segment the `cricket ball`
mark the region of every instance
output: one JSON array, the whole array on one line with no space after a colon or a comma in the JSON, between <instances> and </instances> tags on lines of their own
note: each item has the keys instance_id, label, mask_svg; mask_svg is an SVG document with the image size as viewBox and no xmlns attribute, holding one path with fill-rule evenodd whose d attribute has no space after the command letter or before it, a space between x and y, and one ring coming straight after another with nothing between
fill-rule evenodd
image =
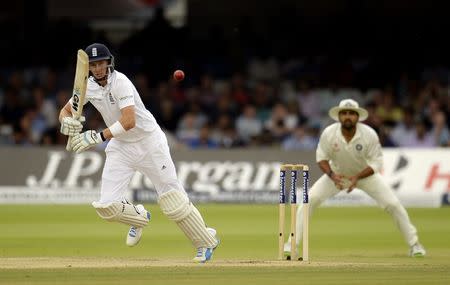
<instances>
[{"instance_id":1,"label":"cricket ball","mask_svg":"<svg viewBox=\"0 0 450 285\"><path fill-rule=\"evenodd\" d=\"M175 72L174 70L173 77L175 81L182 81L185 77L185 75L183 71L181 70L176 70Z\"/></svg>"}]
</instances>

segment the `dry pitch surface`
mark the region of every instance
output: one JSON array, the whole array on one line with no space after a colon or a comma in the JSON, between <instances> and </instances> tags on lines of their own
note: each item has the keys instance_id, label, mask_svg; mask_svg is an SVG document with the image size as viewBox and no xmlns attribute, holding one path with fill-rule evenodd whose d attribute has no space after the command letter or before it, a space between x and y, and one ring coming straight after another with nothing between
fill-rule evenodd
<instances>
[{"instance_id":1,"label":"dry pitch surface","mask_svg":"<svg viewBox=\"0 0 450 285\"><path fill-rule=\"evenodd\" d=\"M329 262L277 261L249 260L220 260L203 264L199 264L188 261L178 260L165 260L142 258L135 259L129 258L88 258L46 257L17 257L13 258L0 258L0 269L50 269L73 268L119 268L142 267L197 267L201 266L214 267L338 267L342 266L349 267L394 267L411 266L392 263L379 263L357 262Z\"/></svg>"}]
</instances>

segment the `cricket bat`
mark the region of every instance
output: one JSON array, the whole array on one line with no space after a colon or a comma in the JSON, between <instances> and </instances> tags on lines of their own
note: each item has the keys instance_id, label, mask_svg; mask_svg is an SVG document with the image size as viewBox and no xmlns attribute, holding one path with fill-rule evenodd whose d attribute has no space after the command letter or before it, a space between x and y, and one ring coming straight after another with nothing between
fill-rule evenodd
<instances>
[{"instance_id":1,"label":"cricket bat","mask_svg":"<svg viewBox=\"0 0 450 285\"><path fill-rule=\"evenodd\" d=\"M73 89L72 96L72 102L71 109L73 118L78 119L81 117L85 99L87 85L87 81L89 74L89 60L88 56L85 51L79 49L77 55L77 59L75 76ZM66 148L66 150L70 151L71 137L69 136Z\"/></svg>"}]
</instances>

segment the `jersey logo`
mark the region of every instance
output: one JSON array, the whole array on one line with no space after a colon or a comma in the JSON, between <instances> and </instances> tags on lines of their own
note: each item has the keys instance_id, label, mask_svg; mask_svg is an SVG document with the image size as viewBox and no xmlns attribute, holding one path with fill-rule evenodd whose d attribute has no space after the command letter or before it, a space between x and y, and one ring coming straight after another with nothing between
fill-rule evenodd
<instances>
[{"instance_id":1,"label":"jersey logo","mask_svg":"<svg viewBox=\"0 0 450 285\"><path fill-rule=\"evenodd\" d=\"M364 147L360 144L357 144L355 147L357 151L361 151L363 148Z\"/></svg>"},{"instance_id":2,"label":"jersey logo","mask_svg":"<svg viewBox=\"0 0 450 285\"><path fill-rule=\"evenodd\" d=\"M339 148L339 144L336 142L335 141L332 145L332 148L334 152L338 152L340 149Z\"/></svg>"},{"instance_id":3,"label":"jersey logo","mask_svg":"<svg viewBox=\"0 0 450 285\"><path fill-rule=\"evenodd\" d=\"M114 98L110 92L108 97L109 97L110 104L115 104L115 102Z\"/></svg>"}]
</instances>

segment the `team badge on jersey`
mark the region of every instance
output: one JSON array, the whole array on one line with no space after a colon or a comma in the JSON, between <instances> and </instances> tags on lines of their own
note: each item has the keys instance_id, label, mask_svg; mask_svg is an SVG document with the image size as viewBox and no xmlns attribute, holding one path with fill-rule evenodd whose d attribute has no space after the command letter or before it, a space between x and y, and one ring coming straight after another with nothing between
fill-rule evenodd
<instances>
[{"instance_id":1,"label":"team badge on jersey","mask_svg":"<svg viewBox=\"0 0 450 285\"><path fill-rule=\"evenodd\" d=\"M361 151L363 148L364 147L360 144L357 144L355 147L357 151Z\"/></svg>"}]
</instances>

